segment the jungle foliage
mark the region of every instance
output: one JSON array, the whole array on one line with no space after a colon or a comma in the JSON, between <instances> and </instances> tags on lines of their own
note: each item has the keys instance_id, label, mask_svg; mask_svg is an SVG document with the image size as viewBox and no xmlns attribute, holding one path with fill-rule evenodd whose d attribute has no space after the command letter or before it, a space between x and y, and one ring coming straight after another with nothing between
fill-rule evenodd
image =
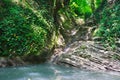
<instances>
[{"instance_id":1,"label":"jungle foliage","mask_svg":"<svg viewBox=\"0 0 120 80\"><path fill-rule=\"evenodd\" d=\"M106 3L107 4L103 6L105 7L101 7L102 3L107 0L68 0L67 3L63 0L0 0L0 56L8 56L23 55L27 55L29 54L34 55L38 55L49 45L51 43L55 41L51 39L54 37L52 37L55 31L56 33L56 25L59 30L59 24L57 23L55 24L54 22L60 18L57 18L59 13L65 14L69 18L66 22L64 27L71 27L71 25L69 25L72 21L72 19L70 23L70 18L75 18L79 17L85 19L89 18L92 16L94 16L97 25L98 24L99 25L97 29L95 30L94 35L94 36L98 36L102 38L101 42L105 43L105 44L110 46L114 49L116 45L115 42L116 41L120 39L120 4L119 0L116 0L119 2L117 2L111 6ZM55 3L55 1L58 1L58 3ZM67 31L67 28L64 29ZM58 36L56 35L54 35L54 36Z\"/></svg>"},{"instance_id":2,"label":"jungle foliage","mask_svg":"<svg viewBox=\"0 0 120 80\"><path fill-rule=\"evenodd\" d=\"M91 16L93 14L91 13L95 13L94 12L100 5L102 1L103 0L71 0L70 5L71 10L75 13L76 16L79 16L85 18L85 19Z\"/></svg>"},{"instance_id":3,"label":"jungle foliage","mask_svg":"<svg viewBox=\"0 0 120 80\"><path fill-rule=\"evenodd\" d=\"M117 46L116 42L117 43L119 41L120 37L120 1L116 1L116 2L112 4L108 4L106 3L101 12L95 14L100 14L98 15L99 17L100 18L96 17L99 19L98 26L99 27L95 30L94 35L95 36L100 37L101 39L101 41L100 42L104 44L105 47L111 47L111 49L115 49Z\"/></svg>"},{"instance_id":4,"label":"jungle foliage","mask_svg":"<svg viewBox=\"0 0 120 80\"><path fill-rule=\"evenodd\" d=\"M52 27L52 25L49 20L45 15L49 14L48 13L46 9L42 9L36 10L35 7L31 7L26 1L24 4L20 4L19 0L18 1L18 3L16 3L12 0L2 0L0 8L0 55L4 56L8 55L7 56L19 55L30 54L37 55L41 53L42 49L44 49L47 44L48 38L49 35L50 37L50 31Z\"/></svg>"}]
</instances>

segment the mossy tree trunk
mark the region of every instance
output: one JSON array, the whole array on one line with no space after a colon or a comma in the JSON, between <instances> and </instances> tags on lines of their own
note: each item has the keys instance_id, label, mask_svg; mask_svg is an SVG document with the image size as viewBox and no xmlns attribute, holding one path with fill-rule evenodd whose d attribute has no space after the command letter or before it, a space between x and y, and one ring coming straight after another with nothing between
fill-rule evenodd
<instances>
[{"instance_id":1,"label":"mossy tree trunk","mask_svg":"<svg viewBox=\"0 0 120 80\"><path fill-rule=\"evenodd\" d=\"M95 0L91 0L91 7L93 13L95 10Z\"/></svg>"},{"instance_id":2,"label":"mossy tree trunk","mask_svg":"<svg viewBox=\"0 0 120 80\"><path fill-rule=\"evenodd\" d=\"M54 20L55 29L56 31L55 32L57 37L57 39L60 38L59 36L62 35L63 36L62 32L61 32L61 26L60 26L62 24L60 23L60 15L59 12L61 9L64 9L69 4L70 0L52 0L52 10L51 11L52 12L53 20ZM61 38L62 39L62 38ZM64 39L64 38L63 39Z\"/></svg>"},{"instance_id":3,"label":"mossy tree trunk","mask_svg":"<svg viewBox=\"0 0 120 80\"><path fill-rule=\"evenodd\" d=\"M54 24L58 27L56 28L60 28L57 26L59 26L58 19L58 11L63 8L69 4L70 0L53 0L54 4L53 5L52 13L54 21Z\"/></svg>"}]
</instances>

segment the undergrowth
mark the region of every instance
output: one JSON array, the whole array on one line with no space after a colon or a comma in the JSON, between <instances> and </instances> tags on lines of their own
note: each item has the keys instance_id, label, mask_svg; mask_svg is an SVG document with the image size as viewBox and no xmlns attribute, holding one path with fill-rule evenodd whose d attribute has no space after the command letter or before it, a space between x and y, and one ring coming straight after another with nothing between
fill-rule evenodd
<instances>
[{"instance_id":1,"label":"undergrowth","mask_svg":"<svg viewBox=\"0 0 120 80\"><path fill-rule=\"evenodd\" d=\"M47 44L48 38L48 36L50 36L51 29L53 25L52 24L47 18L48 17L43 17L48 14L46 9L35 10L33 7L27 6L27 7L20 4L13 3L12 0L3 0L2 2L2 6L0 8L1 9L0 12L0 55L2 56L6 56L23 55L31 54L34 55L39 55L43 49L44 49Z\"/></svg>"},{"instance_id":2,"label":"undergrowth","mask_svg":"<svg viewBox=\"0 0 120 80\"><path fill-rule=\"evenodd\" d=\"M106 5L103 10L100 14L100 18L101 17L99 24L98 22L99 25L97 29L95 30L94 35L94 36L101 37L101 43L103 43L105 47L109 47L110 46L113 50L117 47L116 42L119 41L120 37L120 6L119 2L120 4L119 0L118 2L112 5Z\"/></svg>"}]
</instances>

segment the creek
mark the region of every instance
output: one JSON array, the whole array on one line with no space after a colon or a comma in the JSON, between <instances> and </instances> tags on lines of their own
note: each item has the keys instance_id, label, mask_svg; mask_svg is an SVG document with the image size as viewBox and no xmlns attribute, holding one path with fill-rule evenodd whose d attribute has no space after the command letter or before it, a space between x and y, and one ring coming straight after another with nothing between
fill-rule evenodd
<instances>
[{"instance_id":1,"label":"creek","mask_svg":"<svg viewBox=\"0 0 120 80\"><path fill-rule=\"evenodd\" d=\"M27 66L17 67L1 68L0 69L0 80L120 80L120 76L119 75L115 75L115 73L110 74L110 72L101 72L91 71L78 69L70 67L68 67L57 65L52 64L48 63L43 63L45 64L35 65Z\"/></svg>"}]
</instances>

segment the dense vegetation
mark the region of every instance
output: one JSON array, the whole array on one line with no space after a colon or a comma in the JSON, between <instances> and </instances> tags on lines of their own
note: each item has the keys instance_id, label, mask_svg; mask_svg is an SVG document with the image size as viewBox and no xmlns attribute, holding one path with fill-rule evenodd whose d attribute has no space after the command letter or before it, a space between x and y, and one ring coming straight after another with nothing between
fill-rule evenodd
<instances>
[{"instance_id":1,"label":"dense vegetation","mask_svg":"<svg viewBox=\"0 0 120 80\"><path fill-rule=\"evenodd\" d=\"M115 44L119 41L120 37L120 1L116 1L116 3L108 5L106 1L104 8L103 6L103 8L102 12L97 13L97 17L95 18L98 18L98 24L99 24L97 29L95 31L94 35L100 37L101 37L101 41L104 45L106 47L112 47L110 48L114 49L119 45Z\"/></svg>"},{"instance_id":2,"label":"dense vegetation","mask_svg":"<svg viewBox=\"0 0 120 80\"><path fill-rule=\"evenodd\" d=\"M0 55L5 55L9 56L18 55L31 54L35 55L40 54L40 53L42 50L47 44L47 40L49 35L50 37L50 30L52 27L52 25L47 18L49 16L45 16L48 14L45 8L44 10L42 9L36 10L35 7L32 6L32 8L26 1L23 6L23 4L19 2L16 4L15 2L11 2L14 0L3 0L1 1L0 12L0 45Z\"/></svg>"},{"instance_id":3,"label":"dense vegetation","mask_svg":"<svg viewBox=\"0 0 120 80\"><path fill-rule=\"evenodd\" d=\"M80 16L86 19L86 18L90 17L92 13L94 13L95 10L99 7L102 0L71 0L70 6L73 11L76 15L76 16Z\"/></svg>"},{"instance_id":4,"label":"dense vegetation","mask_svg":"<svg viewBox=\"0 0 120 80\"><path fill-rule=\"evenodd\" d=\"M44 49L48 48L52 48L52 46L56 43L55 41L58 34L56 34L61 27L58 19L59 19L60 15L62 14L66 15L68 19L66 21L62 22L65 31L70 28L72 23L74 22L75 18L81 18L85 20L86 21L90 18L95 19L93 20L96 26L97 25L98 25L93 34L95 36L101 37L101 42L105 43L105 45L115 48L116 47L116 43L120 38L120 2L116 0L114 4L113 2L112 5L108 5L107 0L69 0L65 1L61 0L52 0L52 2L49 0L43 1L45 0L4 0L0 1L0 56L7 56L26 55L30 54L33 55L40 55ZM62 34L63 29L60 33ZM105 4L102 3L106 2L105 3Z\"/></svg>"}]
</instances>

